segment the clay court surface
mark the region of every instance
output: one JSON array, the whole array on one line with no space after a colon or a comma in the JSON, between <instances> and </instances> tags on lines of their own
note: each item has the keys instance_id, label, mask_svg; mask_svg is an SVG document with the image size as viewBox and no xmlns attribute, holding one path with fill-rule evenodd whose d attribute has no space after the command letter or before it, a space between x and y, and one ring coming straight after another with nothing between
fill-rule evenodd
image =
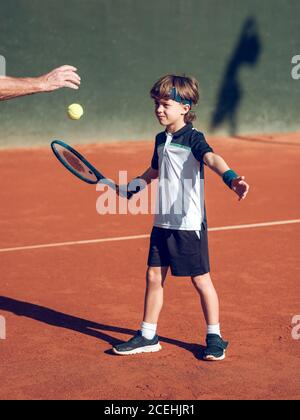
<instances>
[{"instance_id":1,"label":"clay court surface","mask_svg":"<svg viewBox=\"0 0 300 420\"><path fill-rule=\"evenodd\" d=\"M53 157L49 148L1 151L0 230L0 255L1 273L0 314L6 318L6 340L0 340L0 358L1 370L0 399L237 399L300 399L300 340L292 340L292 317L300 313L299 251L300 245L300 205L299 184L300 134L253 136L238 138L208 138L209 142L238 173L245 175L251 189L246 200L238 203L237 198L212 171L206 169L206 200L209 228L211 274L220 295L223 336L230 341L227 359L219 363L204 363L200 357L206 331L197 295L189 278L168 277L165 289L165 303L159 325L160 340L163 348L161 352L128 357L114 356L110 350L112 344L128 339L139 327L142 318L148 238L152 225L152 215L99 215L96 211L96 201L99 195L95 187L82 183L64 170ZM150 165L153 142L125 142L82 146L78 149L108 176L114 179L120 169L129 171L129 176L136 176ZM122 240L77 244L78 240L124 238ZM261 223L265 226L240 226ZM37 245L48 245L41 248L31 248Z\"/></svg>"}]
</instances>

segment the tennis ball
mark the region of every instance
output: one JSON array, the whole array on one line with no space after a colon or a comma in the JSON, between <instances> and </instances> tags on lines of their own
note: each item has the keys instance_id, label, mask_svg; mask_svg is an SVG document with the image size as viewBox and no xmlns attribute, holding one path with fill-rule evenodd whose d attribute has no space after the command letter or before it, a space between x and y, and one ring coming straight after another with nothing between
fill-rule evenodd
<instances>
[{"instance_id":1,"label":"tennis ball","mask_svg":"<svg viewBox=\"0 0 300 420\"><path fill-rule=\"evenodd\" d=\"M74 104L76 103L72 104L68 107L68 115L70 119L75 120L79 120L82 116L84 113L82 106L79 104Z\"/></svg>"}]
</instances>

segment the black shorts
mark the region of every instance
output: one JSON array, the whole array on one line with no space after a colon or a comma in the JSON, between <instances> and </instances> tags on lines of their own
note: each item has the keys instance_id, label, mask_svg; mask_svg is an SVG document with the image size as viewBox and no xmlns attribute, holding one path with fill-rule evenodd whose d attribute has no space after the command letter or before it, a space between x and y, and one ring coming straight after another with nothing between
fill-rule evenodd
<instances>
[{"instance_id":1,"label":"black shorts","mask_svg":"<svg viewBox=\"0 0 300 420\"><path fill-rule=\"evenodd\" d=\"M148 258L148 266L155 267L169 266L173 276L193 276L202 275L210 272L209 254L208 247L207 229L206 228L199 232L194 231L174 230L154 227L151 234L149 255Z\"/></svg>"}]
</instances>

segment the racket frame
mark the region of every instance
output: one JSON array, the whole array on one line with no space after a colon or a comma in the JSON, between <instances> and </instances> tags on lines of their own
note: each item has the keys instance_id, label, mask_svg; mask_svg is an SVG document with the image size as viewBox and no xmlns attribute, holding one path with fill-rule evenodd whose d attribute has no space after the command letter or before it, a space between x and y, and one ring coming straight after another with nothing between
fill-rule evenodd
<instances>
[{"instance_id":1,"label":"racket frame","mask_svg":"<svg viewBox=\"0 0 300 420\"><path fill-rule=\"evenodd\" d=\"M91 163L87 161L85 157L83 156L73 148L66 143L60 140L54 140L51 144L51 146L52 150L56 157L65 168L69 170L72 174L79 178L83 181L90 184L96 184L100 181L104 179L106 179ZM96 176L97 180L96 182L91 180L89 180L83 176L81 176L79 172L75 171L70 164L66 161L62 159L60 155L55 148L55 145L59 145L69 151L73 154L92 171L95 176Z\"/></svg>"}]
</instances>

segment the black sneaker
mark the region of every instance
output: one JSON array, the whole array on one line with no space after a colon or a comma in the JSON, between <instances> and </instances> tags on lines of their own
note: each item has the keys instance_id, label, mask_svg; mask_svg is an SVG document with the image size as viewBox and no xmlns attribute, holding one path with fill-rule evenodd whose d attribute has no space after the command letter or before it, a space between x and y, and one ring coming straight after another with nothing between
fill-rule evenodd
<instances>
[{"instance_id":1,"label":"black sneaker","mask_svg":"<svg viewBox=\"0 0 300 420\"><path fill-rule=\"evenodd\" d=\"M219 335L215 334L207 334L206 340L207 346L206 350L205 348L203 359L207 361L217 361L224 360L225 358L225 353L228 346L228 342L224 341Z\"/></svg>"},{"instance_id":2,"label":"black sneaker","mask_svg":"<svg viewBox=\"0 0 300 420\"><path fill-rule=\"evenodd\" d=\"M114 346L112 350L115 354L122 355L131 355L146 352L156 352L162 349L159 343L157 334L153 339L149 340L142 336L141 331L138 331L128 342L122 343Z\"/></svg>"}]
</instances>

